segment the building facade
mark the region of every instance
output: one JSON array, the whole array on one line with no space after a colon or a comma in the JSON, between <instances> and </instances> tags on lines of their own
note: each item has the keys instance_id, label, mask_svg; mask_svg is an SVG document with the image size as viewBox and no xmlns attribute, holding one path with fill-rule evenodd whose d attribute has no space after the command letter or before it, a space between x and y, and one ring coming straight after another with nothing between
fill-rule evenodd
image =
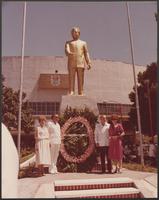
<instances>
[{"instance_id":1,"label":"building facade","mask_svg":"<svg viewBox=\"0 0 159 200\"><path fill-rule=\"evenodd\" d=\"M63 96L67 96L68 92L68 82L67 59L66 57L58 56L26 56L24 59L24 69L23 90L27 95L26 97L30 104L33 110L33 115L35 116L43 114L49 116L55 113L61 113L61 103ZM133 70L132 65L126 63L102 59L92 59L92 68L89 70L85 69L84 90L84 96L94 101L98 109L98 112L104 114L109 115L113 113L118 113L127 118L131 107L131 103L128 96L132 89L134 85ZM5 86L11 87L15 90L18 90L20 87L20 77L21 61L21 57L14 56L2 57L2 73L5 78ZM144 71L147 67L135 65L136 75L140 72ZM81 99L77 97L76 104L80 103Z\"/></svg>"}]
</instances>

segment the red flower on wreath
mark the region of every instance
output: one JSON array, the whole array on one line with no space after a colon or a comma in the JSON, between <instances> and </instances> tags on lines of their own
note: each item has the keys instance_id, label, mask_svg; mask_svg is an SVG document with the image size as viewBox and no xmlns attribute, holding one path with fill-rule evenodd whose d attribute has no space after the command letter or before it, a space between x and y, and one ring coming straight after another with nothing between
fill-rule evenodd
<instances>
[{"instance_id":1,"label":"red flower on wreath","mask_svg":"<svg viewBox=\"0 0 159 200\"><path fill-rule=\"evenodd\" d=\"M78 163L84 162L92 153L94 149L94 138L93 131L87 119L83 118L85 117L77 116L79 117L74 117L67 120L65 124L63 126L61 130L62 134L62 141L60 150L62 155L65 159L66 160L69 162ZM80 122L86 126L84 127L86 127L89 140L89 144L88 147L84 153L80 156L77 156L79 157L69 155L66 150L64 144L64 139L66 131L69 127L72 124L76 122Z\"/></svg>"}]
</instances>

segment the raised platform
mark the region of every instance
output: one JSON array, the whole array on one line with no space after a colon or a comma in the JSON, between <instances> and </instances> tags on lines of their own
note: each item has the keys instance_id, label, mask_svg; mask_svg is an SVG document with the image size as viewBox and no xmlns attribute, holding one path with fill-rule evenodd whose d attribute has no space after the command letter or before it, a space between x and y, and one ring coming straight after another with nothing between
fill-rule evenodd
<instances>
[{"instance_id":1,"label":"raised platform","mask_svg":"<svg viewBox=\"0 0 159 200\"><path fill-rule=\"evenodd\" d=\"M107 178L93 179L89 179L65 180L56 180L54 183L54 194L55 198L139 198L143 197L143 196L139 189L134 184L132 179L126 177L123 177L119 178Z\"/></svg>"},{"instance_id":2,"label":"raised platform","mask_svg":"<svg viewBox=\"0 0 159 200\"><path fill-rule=\"evenodd\" d=\"M63 113L68 105L68 107L70 107L80 109L89 108L92 112L93 110L94 114L98 115L99 113L97 105L97 101L96 103L95 100L84 95L66 95L62 96L62 98L60 108L60 112Z\"/></svg>"},{"instance_id":3,"label":"raised platform","mask_svg":"<svg viewBox=\"0 0 159 200\"><path fill-rule=\"evenodd\" d=\"M89 194L93 190L111 189L113 185L113 188L107 192L114 192L119 188L118 192L122 188L127 188L126 191L130 188L134 188L133 191L139 190L143 194L144 198L157 198L158 194L157 185L157 173L144 172L138 171L134 171L123 168L123 169L121 174L103 174L95 172L93 173L59 173L54 175L52 174L47 174L44 176L35 178L33 177L18 179L18 198L58 198L55 196L63 191L55 190L55 182L57 186L61 187L57 189L63 189L63 187L68 187L69 185L73 188L67 188L72 190L64 190L70 192L71 191L75 192L74 188L77 189L84 194L84 191L88 191ZM124 195L126 197L129 195L133 196L131 189L128 191L132 194ZM119 186L115 188L114 186ZM116 192L116 197L118 197ZM99 189L92 189L97 188ZM121 198L121 192L120 195ZM136 196L136 194L133 195Z\"/></svg>"}]
</instances>

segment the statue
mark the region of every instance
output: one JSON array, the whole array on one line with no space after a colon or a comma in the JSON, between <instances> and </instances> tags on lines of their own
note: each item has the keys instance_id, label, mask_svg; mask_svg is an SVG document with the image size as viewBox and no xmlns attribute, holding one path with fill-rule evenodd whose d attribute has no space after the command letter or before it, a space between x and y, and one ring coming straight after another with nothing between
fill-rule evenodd
<instances>
[{"instance_id":1,"label":"statue","mask_svg":"<svg viewBox=\"0 0 159 200\"><path fill-rule=\"evenodd\" d=\"M84 76L85 64L85 62L88 66L87 67L88 71L91 67L91 62L90 60L86 42L79 39L80 34L80 30L79 27L73 27L71 31L72 37L73 38L71 41L67 41L65 45L65 53L67 57L68 55L68 63L69 81L69 93L70 95L74 95L75 93L75 78L77 72L78 89L78 93L79 95L83 95Z\"/></svg>"}]
</instances>

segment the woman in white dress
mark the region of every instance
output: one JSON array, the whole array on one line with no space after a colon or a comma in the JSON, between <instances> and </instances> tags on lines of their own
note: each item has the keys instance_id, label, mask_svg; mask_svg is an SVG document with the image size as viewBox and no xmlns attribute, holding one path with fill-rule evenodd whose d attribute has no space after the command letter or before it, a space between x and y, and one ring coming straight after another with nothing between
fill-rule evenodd
<instances>
[{"instance_id":1,"label":"woman in white dress","mask_svg":"<svg viewBox=\"0 0 159 200\"><path fill-rule=\"evenodd\" d=\"M41 173L41 175L44 175L44 165L48 165L48 167L51 163L50 147L49 138L49 134L48 130L46 126L46 120L45 116L39 116L39 124L40 124L36 129L35 135L35 139L36 143L35 142L36 156L36 164L37 164L39 169Z\"/></svg>"}]
</instances>

